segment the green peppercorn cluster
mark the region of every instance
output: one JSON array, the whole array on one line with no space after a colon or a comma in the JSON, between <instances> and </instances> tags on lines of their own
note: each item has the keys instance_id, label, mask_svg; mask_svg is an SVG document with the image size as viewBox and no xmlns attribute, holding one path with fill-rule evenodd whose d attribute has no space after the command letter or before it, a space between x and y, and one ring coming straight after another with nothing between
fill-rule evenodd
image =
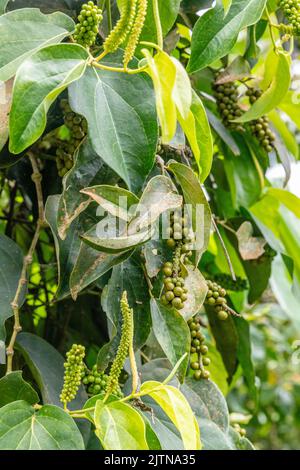
<instances>
[{"instance_id":1,"label":"green peppercorn cluster","mask_svg":"<svg viewBox=\"0 0 300 470\"><path fill-rule=\"evenodd\" d=\"M98 371L97 365L93 365L92 370L86 368L82 373L82 382L84 385L88 394L93 396L102 393L106 393L108 382L108 375L102 371ZM115 389L115 395L119 398L124 397L119 386Z\"/></svg>"},{"instance_id":2,"label":"green peppercorn cluster","mask_svg":"<svg viewBox=\"0 0 300 470\"><path fill-rule=\"evenodd\" d=\"M178 272L174 271L174 264L170 262L166 262L163 267L164 279L164 288L161 300L164 305L168 305L180 310L184 308L184 303L187 299L187 290L185 287L185 281L181 274L181 271Z\"/></svg>"},{"instance_id":3,"label":"green peppercorn cluster","mask_svg":"<svg viewBox=\"0 0 300 470\"><path fill-rule=\"evenodd\" d=\"M65 409L68 403L75 399L77 393L81 383L82 373L85 367L83 360L85 356L85 350L84 346L80 345L74 344L71 348L66 355L67 360L64 364L65 371L64 378L64 383L62 391L60 396L60 400L64 405Z\"/></svg>"},{"instance_id":4,"label":"green peppercorn cluster","mask_svg":"<svg viewBox=\"0 0 300 470\"><path fill-rule=\"evenodd\" d=\"M224 84L218 84L217 81L219 74L217 74L216 81L213 85L213 90L217 105L218 111L221 117L224 126L231 130L235 130L239 132L243 132L244 130L243 126L238 123L232 122L234 120L242 116L242 111L238 103L238 89L237 85L233 82L229 82Z\"/></svg>"},{"instance_id":5,"label":"green peppercorn cluster","mask_svg":"<svg viewBox=\"0 0 300 470\"><path fill-rule=\"evenodd\" d=\"M193 376L196 380L200 380L201 378L206 379L210 378L210 373L204 368L210 365L210 360L207 356L208 352L208 348L205 344L205 336L202 334L201 329L200 318L194 317L193 319L189 320L188 324L190 329L191 337L191 347L190 351L191 353L191 359L190 366L193 371Z\"/></svg>"},{"instance_id":6,"label":"green peppercorn cluster","mask_svg":"<svg viewBox=\"0 0 300 470\"><path fill-rule=\"evenodd\" d=\"M95 43L99 25L103 18L102 14L102 10L96 5L95 5L93 1L89 1L88 3L83 5L80 13L78 17L78 23L76 24L74 36L75 41L85 47L90 47Z\"/></svg>"},{"instance_id":7,"label":"green peppercorn cluster","mask_svg":"<svg viewBox=\"0 0 300 470\"><path fill-rule=\"evenodd\" d=\"M272 151L274 147L275 136L269 126L269 119L266 115L256 120L250 122L250 129L252 133L257 139L263 147L268 153ZM258 88L249 88L246 93L249 98L250 104L254 104L262 95L262 90Z\"/></svg>"},{"instance_id":8,"label":"green peppercorn cluster","mask_svg":"<svg viewBox=\"0 0 300 470\"><path fill-rule=\"evenodd\" d=\"M168 234L169 238L167 241L167 246L172 249L176 248L179 243L181 246L181 252L188 258L192 256L192 244L194 237L192 230L189 224L188 216L182 216L181 211L176 211L171 214L170 221L171 225L168 230Z\"/></svg>"},{"instance_id":9,"label":"green peppercorn cluster","mask_svg":"<svg viewBox=\"0 0 300 470\"><path fill-rule=\"evenodd\" d=\"M226 296L227 292L224 288L211 280L207 280L207 284L208 288L207 296L205 302L209 306L214 307L216 313L220 321L224 321L228 319L229 315L226 308L227 302Z\"/></svg>"},{"instance_id":10,"label":"green peppercorn cluster","mask_svg":"<svg viewBox=\"0 0 300 470\"><path fill-rule=\"evenodd\" d=\"M60 177L62 177L72 168L74 161L74 154L76 150L86 135L87 131L87 123L85 119L81 116L73 112L67 100L63 99L60 103L61 108L63 112L64 118L64 125L68 128L69 132L69 140L59 140L58 145L56 151L57 160L56 160L58 172Z\"/></svg>"},{"instance_id":11,"label":"green peppercorn cluster","mask_svg":"<svg viewBox=\"0 0 300 470\"><path fill-rule=\"evenodd\" d=\"M241 292L248 289L248 281L240 277L236 277L235 281L233 280L231 275L224 273L220 273L212 276L211 277L212 280L218 284L222 285L224 289L237 292Z\"/></svg>"},{"instance_id":12,"label":"green peppercorn cluster","mask_svg":"<svg viewBox=\"0 0 300 470\"><path fill-rule=\"evenodd\" d=\"M129 351L129 348L132 347L133 339L133 310L129 306L127 296L127 292L124 290L121 300L120 304L123 321L122 328L121 337L119 345L116 356L111 367L109 375L107 382L107 386L106 395L117 394L119 387L119 378Z\"/></svg>"},{"instance_id":13,"label":"green peppercorn cluster","mask_svg":"<svg viewBox=\"0 0 300 470\"><path fill-rule=\"evenodd\" d=\"M285 17L290 25L293 27L293 34L296 36L300 36L300 1L294 0L280 0L279 5L283 12Z\"/></svg>"},{"instance_id":14,"label":"green peppercorn cluster","mask_svg":"<svg viewBox=\"0 0 300 470\"><path fill-rule=\"evenodd\" d=\"M194 235L190 226L189 225L189 221L187 216L182 217L182 211L176 211L172 213L170 218L171 226L168 231L169 238L167 241L167 245L169 248L174 250L173 260L164 264L162 269L164 276L164 286L161 298L162 303L180 310L184 308L184 303L187 299L187 292L181 266L188 261L192 254Z\"/></svg>"}]
</instances>

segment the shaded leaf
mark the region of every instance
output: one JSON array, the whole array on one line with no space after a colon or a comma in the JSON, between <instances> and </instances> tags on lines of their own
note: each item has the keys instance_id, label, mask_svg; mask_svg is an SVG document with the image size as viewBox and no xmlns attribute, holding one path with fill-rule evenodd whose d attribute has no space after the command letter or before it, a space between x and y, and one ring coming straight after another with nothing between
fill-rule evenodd
<instances>
[{"instance_id":1,"label":"shaded leaf","mask_svg":"<svg viewBox=\"0 0 300 470\"><path fill-rule=\"evenodd\" d=\"M75 155L75 162L73 168L67 173L63 179L63 191L59 202L58 223L58 230L60 238L65 239L69 227L72 222L90 203L90 199L79 191L90 185L109 183L114 184L118 178L94 150L89 139L86 139L80 146Z\"/></svg>"},{"instance_id":2,"label":"shaded leaf","mask_svg":"<svg viewBox=\"0 0 300 470\"><path fill-rule=\"evenodd\" d=\"M208 317L211 330L215 339L217 348L221 355L228 374L229 383L230 383L237 369L238 364L237 360L238 340L238 334L232 317L229 317L227 321L223 321L219 320L215 311L213 307L206 306L206 310Z\"/></svg>"},{"instance_id":3,"label":"shaded leaf","mask_svg":"<svg viewBox=\"0 0 300 470\"><path fill-rule=\"evenodd\" d=\"M102 306L110 321L113 328L112 332L113 336L119 331L120 332L122 320L120 308L120 302L123 292L127 291L129 305L134 310L134 345L135 349L142 347L145 343L150 333L151 323L148 288L141 264L138 263L139 260L133 257L113 268L112 276L106 288L103 293L102 300Z\"/></svg>"},{"instance_id":4,"label":"shaded leaf","mask_svg":"<svg viewBox=\"0 0 300 470\"><path fill-rule=\"evenodd\" d=\"M23 263L23 255L19 247L15 243L15 242L4 235L0 234L0 295L1 299L0 308L0 340L4 340L6 335L5 332L5 321L13 315L13 311L11 305L11 303L14 299L22 269ZM25 294L25 289L24 289L20 299L20 306L23 303Z\"/></svg>"},{"instance_id":5,"label":"shaded leaf","mask_svg":"<svg viewBox=\"0 0 300 470\"><path fill-rule=\"evenodd\" d=\"M152 298L150 302L152 322L153 329L155 336L166 356L174 367L177 362L185 353L189 353L190 347L190 333L187 324L180 313L173 308L164 307L158 300ZM184 379L188 363L188 356L181 365L178 372L181 383Z\"/></svg>"},{"instance_id":6,"label":"shaded leaf","mask_svg":"<svg viewBox=\"0 0 300 470\"><path fill-rule=\"evenodd\" d=\"M70 278L70 288L72 297L75 301L79 293L79 292L108 272L116 265L123 262L132 255L132 250L130 250L116 254L111 254L100 252L87 245L86 243L81 243L78 256Z\"/></svg>"},{"instance_id":7,"label":"shaded leaf","mask_svg":"<svg viewBox=\"0 0 300 470\"><path fill-rule=\"evenodd\" d=\"M14 371L0 379L0 407L15 401L21 400L25 401L31 405L35 404L39 402L39 397L35 390L22 378L22 371Z\"/></svg>"},{"instance_id":8,"label":"shaded leaf","mask_svg":"<svg viewBox=\"0 0 300 470\"><path fill-rule=\"evenodd\" d=\"M57 350L43 339L30 333L23 332L18 335L17 343L17 347L22 354L35 380L38 385L42 395L43 403L51 404L62 407L59 398L63 385L64 369L64 359ZM68 405L70 409L79 409L88 398L82 385L76 399Z\"/></svg>"},{"instance_id":9,"label":"shaded leaf","mask_svg":"<svg viewBox=\"0 0 300 470\"><path fill-rule=\"evenodd\" d=\"M162 28L164 37L172 27L178 15L181 0L164 0L158 2L159 11ZM155 25L153 13L153 1L149 0L148 5L147 14L144 27L143 28L140 41L148 41L156 43L157 41L155 30Z\"/></svg>"}]
</instances>

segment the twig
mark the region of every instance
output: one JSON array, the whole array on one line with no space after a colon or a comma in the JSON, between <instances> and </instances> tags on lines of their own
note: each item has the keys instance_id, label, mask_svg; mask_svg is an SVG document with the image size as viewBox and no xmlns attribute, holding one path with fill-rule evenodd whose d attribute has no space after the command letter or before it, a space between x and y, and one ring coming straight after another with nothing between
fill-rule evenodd
<instances>
[{"instance_id":1,"label":"twig","mask_svg":"<svg viewBox=\"0 0 300 470\"><path fill-rule=\"evenodd\" d=\"M220 233L215 220L213 216L212 218L212 223L218 237L220 241L222 247L228 264L231 274L233 280L236 281L236 277L233 266L231 261L230 256L227 249L223 239Z\"/></svg>"},{"instance_id":2,"label":"twig","mask_svg":"<svg viewBox=\"0 0 300 470\"><path fill-rule=\"evenodd\" d=\"M13 310L14 322L13 332L8 346L6 351L7 357L7 367L6 374L12 373L12 366L15 342L18 334L22 329L20 322L20 303L23 290L28 281L27 272L32 263L34 254L41 230L45 225L43 199L41 181L42 177L39 171L36 160L34 155L30 152L28 155L33 169L32 178L35 184L38 204L38 219L35 232L34 233L29 250L26 256L24 257L22 269L15 296L11 304Z\"/></svg>"}]
</instances>

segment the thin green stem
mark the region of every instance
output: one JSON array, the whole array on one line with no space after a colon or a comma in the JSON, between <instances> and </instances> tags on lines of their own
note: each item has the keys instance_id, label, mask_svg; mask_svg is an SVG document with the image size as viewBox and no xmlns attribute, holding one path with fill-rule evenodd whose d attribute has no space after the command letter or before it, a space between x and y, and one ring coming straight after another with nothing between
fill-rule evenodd
<instances>
[{"instance_id":1,"label":"thin green stem","mask_svg":"<svg viewBox=\"0 0 300 470\"><path fill-rule=\"evenodd\" d=\"M136 69L128 69L115 67L107 66L95 61L94 61L90 63L92 64L91 65L97 68L104 70L115 72L131 74L136 74L140 73L144 71L148 68L148 65L146 65L140 68Z\"/></svg>"},{"instance_id":2,"label":"thin green stem","mask_svg":"<svg viewBox=\"0 0 300 470\"><path fill-rule=\"evenodd\" d=\"M268 20L269 25L269 29L272 42L273 43L274 51L277 51L278 47L277 49L276 41L272 27L272 25L274 28L274 25L272 23L272 21L269 13L268 8L266 8L266 12Z\"/></svg>"},{"instance_id":3,"label":"thin green stem","mask_svg":"<svg viewBox=\"0 0 300 470\"><path fill-rule=\"evenodd\" d=\"M140 41L139 45L145 45L155 49L159 51L162 51L163 50L162 46L159 45L148 41Z\"/></svg>"},{"instance_id":4,"label":"thin green stem","mask_svg":"<svg viewBox=\"0 0 300 470\"><path fill-rule=\"evenodd\" d=\"M153 0L153 12L155 23L157 35L157 42L160 48L163 49L163 34L162 29L158 4L158 0Z\"/></svg>"},{"instance_id":5,"label":"thin green stem","mask_svg":"<svg viewBox=\"0 0 300 470\"><path fill-rule=\"evenodd\" d=\"M111 4L110 0L106 0L106 9L107 13L108 27L108 28L109 33L112 29L112 17L111 8Z\"/></svg>"}]
</instances>

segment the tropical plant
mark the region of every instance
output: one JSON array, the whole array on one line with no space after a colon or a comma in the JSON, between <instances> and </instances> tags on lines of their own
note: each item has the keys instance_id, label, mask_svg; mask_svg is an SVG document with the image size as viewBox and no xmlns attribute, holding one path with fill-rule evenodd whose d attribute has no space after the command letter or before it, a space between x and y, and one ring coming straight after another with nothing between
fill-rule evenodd
<instances>
[{"instance_id":1,"label":"tropical plant","mask_svg":"<svg viewBox=\"0 0 300 470\"><path fill-rule=\"evenodd\" d=\"M293 0L216 0L103 0L85 2L81 0L0 0L0 296L0 449L93 450L247 450L255 448L246 435L246 427L256 448L273 448L297 446L287 427L299 425L296 418L288 420L281 401L270 399L272 386L285 391L282 375L270 374L273 369L261 356L283 367L297 347L300 269L300 200L288 183L298 167L300 122L296 60L300 22L300 2ZM295 417L299 407L299 377L292 367L286 376ZM273 340L275 328L288 327L283 350L277 350ZM279 429L278 416L286 420Z\"/></svg>"}]
</instances>

